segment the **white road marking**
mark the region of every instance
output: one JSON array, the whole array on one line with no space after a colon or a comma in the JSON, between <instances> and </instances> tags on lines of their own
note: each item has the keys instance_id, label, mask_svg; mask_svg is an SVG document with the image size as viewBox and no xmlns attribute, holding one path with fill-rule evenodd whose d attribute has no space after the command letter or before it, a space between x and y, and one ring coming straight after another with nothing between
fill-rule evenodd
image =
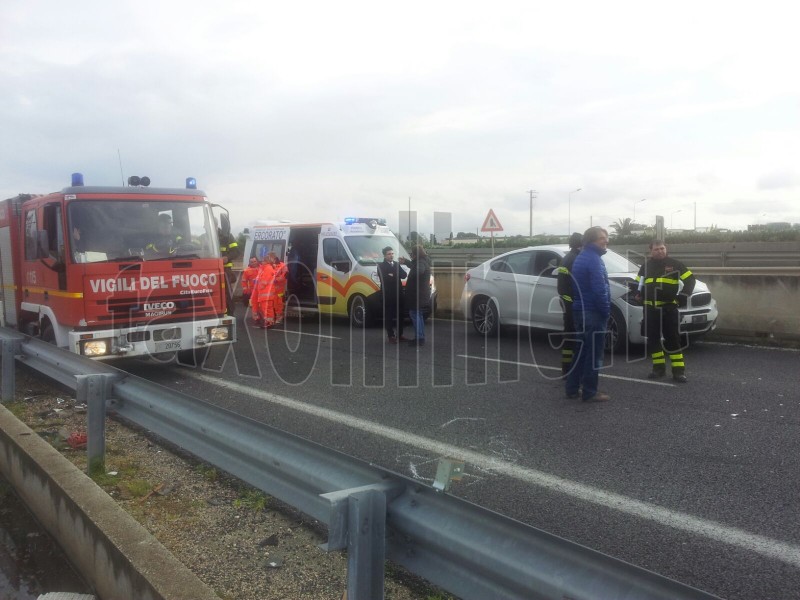
<instances>
[{"instance_id":1,"label":"white road marking","mask_svg":"<svg viewBox=\"0 0 800 600\"><path fill-rule=\"evenodd\" d=\"M303 335L336 340L343 339L339 337L321 334L317 334L297 331L298 330L280 329L271 328L266 331L271 331L289 333L293 333L299 335Z\"/></svg>"},{"instance_id":2,"label":"white road marking","mask_svg":"<svg viewBox=\"0 0 800 600\"><path fill-rule=\"evenodd\" d=\"M731 545L800 568L800 546L752 533L683 512L675 511L533 469L524 467L480 453L363 419L260 390L200 373L188 372L189 377L245 395L257 398L294 410L371 434L418 448L439 456L459 457L469 464L584 501L657 523L661 525L719 542Z\"/></svg>"},{"instance_id":3,"label":"white road marking","mask_svg":"<svg viewBox=\"0 0 800 600\"><path fill-rule=\"evenodd\" d=\"M459 354L457 357L463 357L463 358L508 364L510 364L527 367L532 367L544 370L554 370L561 371L561 367L547 366L534 363L526 363L515 361L472 355ZM627 377L605 374L601 372L600 377L647 384L659 386L675 387L675 384L644 379Z\"/></svg>"}]
</instances>

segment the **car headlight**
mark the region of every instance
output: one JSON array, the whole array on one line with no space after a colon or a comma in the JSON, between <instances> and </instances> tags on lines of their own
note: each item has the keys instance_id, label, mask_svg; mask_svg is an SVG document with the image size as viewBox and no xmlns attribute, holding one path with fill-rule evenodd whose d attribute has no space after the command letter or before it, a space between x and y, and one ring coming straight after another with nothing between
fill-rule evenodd
<instances>
[{"instance_id":1,"label":"car headlight","mask_svg":"<svg viewBox=\"0 0 800 600\"><path fill-rule=\"evenodd\" d=\"M102 356L108 354L108 344L106 340L89 340L84 343L83 348L83 354L86 356Z\"/></svg>"},{"instance_id":2,"label":"car headlight","mask_svg":"<svg viewBox=\"0 0 800 600\"><path fill-rule=\"evenodd\" d=\"M209 331L211 340L212 342L219 341L224 341L229 339L230 335L229 328L227 327L212 327Z\"/></svg>"}]
</instances>

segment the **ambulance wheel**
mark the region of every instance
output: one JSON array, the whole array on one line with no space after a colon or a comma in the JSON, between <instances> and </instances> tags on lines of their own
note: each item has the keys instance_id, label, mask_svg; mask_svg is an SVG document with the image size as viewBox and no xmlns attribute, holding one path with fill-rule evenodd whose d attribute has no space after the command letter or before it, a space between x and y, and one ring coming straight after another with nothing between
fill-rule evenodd
<instances>
[{"instance_id":1,"label":"ambulance wheel","mask_svg":"<svg viewBox=\"0 0 800 600\"><path fill-rule=\"evenodd\" d=\"M56 344L56 339L53 327L48 321L42 328L40 336L42 341L53 344Z\"/></svg>"},{"instance_id":2,"label":"ambulance wheel","mask_svg":"<svg viewBox=\"0 0 800 600\"><path fill-rule=\"evenodd\" d=\"M356 328L363 328L369 326L373 320L373 316L367 306L365 297L361 295L356 295L350 300L349 310L348 312L351 325Z\"/></svg>"}]
</instances>

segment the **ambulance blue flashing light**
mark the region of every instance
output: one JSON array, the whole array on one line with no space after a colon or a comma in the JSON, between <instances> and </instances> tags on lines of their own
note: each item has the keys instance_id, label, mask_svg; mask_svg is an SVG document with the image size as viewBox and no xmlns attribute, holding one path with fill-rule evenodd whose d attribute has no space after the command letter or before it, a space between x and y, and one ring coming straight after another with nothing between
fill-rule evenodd
<instances>
[{"instance_id":1,"label":"ambulance blue flashing light","mask_svg":"<svg viewBox=\"0 0 800 600\"><path fill-rule=\"evenodd\" d=\"M71 184L73 187L84 186L84 181L83 174L76 172L77 173L72 173L71 178Z\"/></svg>"},{"instance_id":2,"label":"ambulance blue flashing light","mask_svg":"<svg viewBox=\"0 0 800 600\"><path fill-rule=\"evenodd\" d=\"M196 179L193 177L190 177L186 178L186 189L197 189Z\"/></svg>"},{"instance_id":3,"label":"ambulance blue flashing light","mask_svg":"<svg viewBox=\"0 0 800 600\"><path fill-rule=\"evenodd\" d=\"M382 218L362 218L348 217L343 220L346 225L350 225L358 223L366 224L370 227L374 229L379 225L384 226L386 225L386 219Z\"/></svg>"}]
</instances>

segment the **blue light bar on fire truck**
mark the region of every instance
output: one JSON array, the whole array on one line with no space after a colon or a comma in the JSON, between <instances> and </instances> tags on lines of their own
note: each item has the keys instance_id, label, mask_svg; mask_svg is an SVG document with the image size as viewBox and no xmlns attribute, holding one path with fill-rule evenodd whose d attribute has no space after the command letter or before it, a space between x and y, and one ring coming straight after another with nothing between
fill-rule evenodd
<instances>
[{"instance_id":1,"label":"blue light bar on fire truck","mask_svg":"<svg viewBox=\"0 0 800 600\"><path fill-rule=\"evenodd\" d=\"M84 181L83 174L76 172L77 173L72 173L71 178L71 184L73 187L80 186L84 186Z\"/></svg>"},{"instance_id":2,"label":"blue light bar on fire truck","mask_svg":"<svg viewBox=\"0 0 800 600\"><path fill-rule=\"evenodd\" d=\"M197 189L196 179L193 177L190 177L186 178L186 189Z\"/></svg>"}]
</instances>

